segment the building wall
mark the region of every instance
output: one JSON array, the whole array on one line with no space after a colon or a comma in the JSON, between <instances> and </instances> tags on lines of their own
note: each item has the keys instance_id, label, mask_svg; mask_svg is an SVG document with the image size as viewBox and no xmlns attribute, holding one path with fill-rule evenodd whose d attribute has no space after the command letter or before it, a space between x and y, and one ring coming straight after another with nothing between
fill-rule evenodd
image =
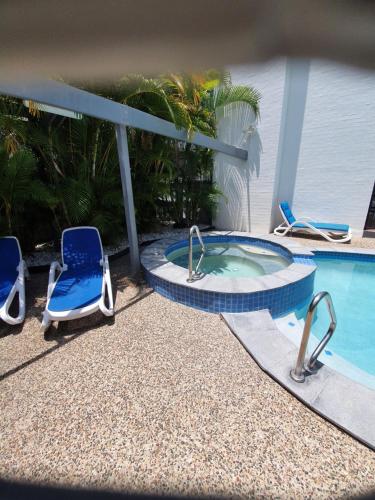
<instances>
[{"instance_id":1,"label":"building wall","mask_svg":"<svg viewBox=\"0 0 375 500\"><path fill-rule=\"evenodd\" d=\"M375 178L375 74L315 60L311 65L307 98L293 203L293 210L298 214L306 214L318 220L347 223L351 225L355 233L361 234L365 223Z\"/></svg>"},{"instance_id":2,"label":"building wall","mask_svg":"<svg viewBox=\"0 0 375 500\"><path fill-rule=\"evenodd\" d=\"M233 83L251 84L261 92L261 118L256 133L245 139L243 131L250 119L243 111L233 108L223 111L219 126L219 137L249 150L249 161L236 163L223 155L218 155L215 166L215 178L226 196L221 200L215 223L218 228L268 232L277 222L277 201L281 198L287 198L296 214L307 215L322 221L349 223L356 234L362 234L375 178L375 73L361 71L330 63L314 61L309 64L279 60L262 66L243 67L232 69Z\"/></svg>"},{"instance_id":3,"label":"building wall","mask_svg":"<svg viewBox=\"0 0 375 500\"><path fill-rule=\"evenodd\" d=\"M220 201L216 218L215 224L218 229L228 229L258 232L268 232L270 224L273 192L283 96L285 73L285 61L281 60L269 64L231 69L233 84L250 84L261 92L261 118L257 126L257 131L249 136L245 131L254 121L254 116L243 106L232 106L224 110L219 121L218 135L219 139L249 150L249 159L247 163L233 159L221 154L217 155L215 165L215 179L225 195Z\"/></svg>"}]
</instances>

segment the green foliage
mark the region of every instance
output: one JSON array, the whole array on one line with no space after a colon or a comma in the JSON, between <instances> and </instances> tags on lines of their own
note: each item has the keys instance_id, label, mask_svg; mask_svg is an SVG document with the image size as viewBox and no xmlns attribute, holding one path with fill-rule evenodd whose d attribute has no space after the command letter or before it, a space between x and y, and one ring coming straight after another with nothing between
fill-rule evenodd
<instances>
[{"instance_id":1,"label":"green foliage","mask_svg":"<svg viewBox=\"0 0 375 500\"><path fill-rule=\"evenodd\" d=\"M23 217L28 208L32 203L39 207L47 207L52 209L58 202L46 185L42 183L40 179L36 178L37 168L36 159L29 149L21 148L14 153L10 157L3 146L0 150L0 212L4 214L5 221L2 223L3 231L5 230L10 234L17 234L20 238L25 228L25 224Z\"/></svg>"},{"instance_id":2,"label":"green foliage","mask_svg":"<svg viewBox=\"0 0 375 500\"><path fill-rule=\"evenodd\" d=\"M75 225L92 225L98 227L105 243L114 242L124 234L125 228L121 185L114 128L110 123L85 117L80 121L52 114L30 112L17 100L0 96L0 233L18 235L24 248L32 249L35 243L52 240L57 244L63 228ZM213 152L143 131L130 129L128 136L137 224L140 231L150 230L156 223L173 221L176 226L185 226L202 221L209 223L221 194L212 181ZM190 136L198 130L212 137L216 136L216 111L225 105L238 102L247 103L258 116L260 94L252 88L232 85L229 73L212 70L202 74L170 74L148 79L142 75L127 76L112 85L99 88L88 83L82 86L87 90L173 122L179 128L185 128Z\"/></svg>"}]
</instances>

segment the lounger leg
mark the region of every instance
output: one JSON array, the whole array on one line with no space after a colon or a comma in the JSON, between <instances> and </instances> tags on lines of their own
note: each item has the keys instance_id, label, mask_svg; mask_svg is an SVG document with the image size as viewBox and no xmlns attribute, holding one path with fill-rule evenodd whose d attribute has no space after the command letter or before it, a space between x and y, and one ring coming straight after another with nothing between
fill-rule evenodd
<instances>
[{"instance_id":1,"label":"lounger leg","mask_svg":"<svg viewBox=\"0 0 375 500\"><path fill-rule=\"evenodd\" d=\"M49 318L48 312L44 311L41 325L41 331L44 333L48 330L51 324L51 320Z\"/></svg>"},{"instance_id":2,"label":"lounger leg","mask_svg":"<svg viewBox=\"0 0 375 500\"><path fill-rule=\"evenodd\" d=\"M280 225L274 229L274 234L278 236L286 236L290 229L290 226L286 226L283 224Z\"/></svg>"}]
</instances>

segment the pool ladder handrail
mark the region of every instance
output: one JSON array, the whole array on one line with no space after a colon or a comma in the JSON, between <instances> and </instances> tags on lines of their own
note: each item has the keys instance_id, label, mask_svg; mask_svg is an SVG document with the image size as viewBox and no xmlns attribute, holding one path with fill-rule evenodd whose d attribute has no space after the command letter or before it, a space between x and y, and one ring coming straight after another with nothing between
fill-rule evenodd
<instances>
[{"instance_id":1,"label":"pool ladder handrail","mask_svg":"<svg viewBox=\"0 0 375 500\"><path fill-rule=\"evenodd\" d=\"M205 246L202 239L200 231L197 225L193 225L190 229L189 234L189 275L187 281L192 283L196 278L200 276L198 272L201 263L205 253ZM195 231L201 246L201 255L193 273L193 235Z\"/></svg>"},{"instance_id":2,"label":"pool ladder handrail","mask_svg":"<svg viewBox=\"0 0 375 500\"><path fill-rule=\"evenodd\" d=\"M305 381L306 372L313 372L315 364L320 354L331 338L335 330L337 323L336 315L331 296L328 291L323 291L316 294L313 298L309 306L305 321L304 328L299 351L295 368L291 370L290 375L294 381L302 383ZM317 306L324 298L325 300L331 320L328 330L326 334L315 349L306 365L305 364L305 358L312 324Z\"/></svg>"}]
</instances>

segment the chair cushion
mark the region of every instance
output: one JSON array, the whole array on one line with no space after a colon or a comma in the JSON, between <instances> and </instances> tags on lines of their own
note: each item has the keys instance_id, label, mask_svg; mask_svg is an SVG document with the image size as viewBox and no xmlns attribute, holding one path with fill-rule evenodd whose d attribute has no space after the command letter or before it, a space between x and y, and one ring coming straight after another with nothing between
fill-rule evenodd
<instances>
[{"instance_id":1,"label":"chair cushion","mask_svg":"<svg viewBox=\"0 0 375 500\"><path fill-rule=\"evenodd\" d=\"M0 237L0 269L16 269L20 262L21 258L18 242L15 237Z\"/></svg>"},{"instance_id":2,"label":"chair cushion","mask_svg":"<svg viewBox=\"0 0 375 500\"><path fill-rule=\"evenodd\" d=\"M83 308L98 301L101 297L102 293L103 275L103 268L98 264L96 265L81 267L76 269L70 268L62 273L59 277L49 302L48 309L55 312L60 312Z\"/></svg>"},{"instance_id":3,"label":"chair cushion","mask_svg":"<svg viewBox=\"0 0 375 500\"><path fill-rule=\"evenodd\" d=\"M334 231L343 232L347 233L349 230L349 225L344 224L326 223L313 222L309 221L309 224L318 229L328 231ZM307 228L309 227L302 223L298 223L293 226L293 228Z\"/></svg>"},{"instance_id":4,"label":"chair cushion","mask_svg":"<svg viewBox=\"0 0 375 500\"><path fill-rule=\"evenodd\" d=\"M14 268L10 269L6 269L2 268L4 269L0 269L0 308L3 306L7 299L11 290L15 283L18 277L18 271Z\"/></svg>"},{"instance_id":5,"label":"chair cushion","mask_svg":"<svg viewBox=\"0 0 375 500\"><path fill-rule=\"evenodd\" d=\"M103 257L101 241L99 234L96 228L86 227L80 227L76 228L72 228L64 231L62 244L63 248L63 261L70 269L75 268L79 268L82 266L88 266L92 264L98 264Z\"/></svg>"},{"instance_id":6,"label":"chair cushion","mask_svg":"<svg viewBox=\"0 0 375 500\"><path fill-rule=\"evenodd\" d=\"M282 210L289 224L292 224L296 220L294 216L293 215L288 203L288 202L284 202L286 201L280 203L280 207Z\"/></svg>"}]
</instances>

